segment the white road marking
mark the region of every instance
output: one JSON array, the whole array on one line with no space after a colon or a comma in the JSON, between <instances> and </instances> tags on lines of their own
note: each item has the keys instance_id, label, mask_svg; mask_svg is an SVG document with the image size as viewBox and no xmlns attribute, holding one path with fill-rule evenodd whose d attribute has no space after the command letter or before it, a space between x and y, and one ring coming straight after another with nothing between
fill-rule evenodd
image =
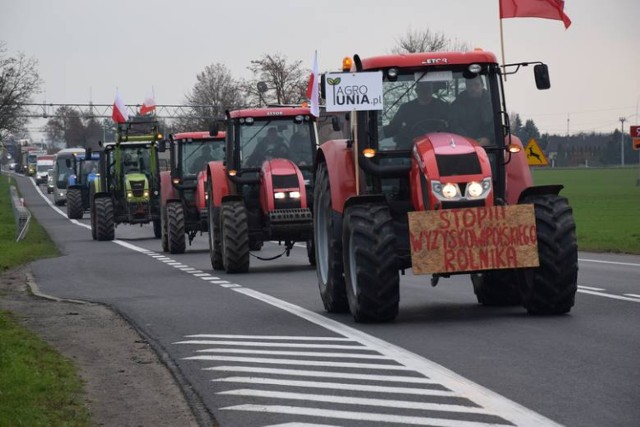
<instances>
[{"instance_id":1,"label":"white road marking","mask_svg":"<svg viewBox=\"0 0 640 427\"><path fill-rule=\"evenodd\" d=\"M291 376L313 377L320 378L333 378L385 382L392 382L418 384L437 384L436 382L426 377L395 375L359 374L344 372L336 372L305 370L270 368L243 366L223 365L202 369L205 370L231 372L256 373L263 374L271 374Z\"/></svg>"},{"instance_id":2,"label":"white road marking","mask_svg":"<svg viewBox=\"0 0 640 427\"><path fill-rule=\"evenodd\" d=\"M623 296L592 291L586 290L578 289L578 292L583 293L614 299L628 301L639 303L640 303L639 299L630 298Z\"/></svg>"},{"instance_id":3,"label":"white road marking","mask_svg":"<svg viewBox=\"0 0 640 427\"><path fill-rule=\"evenodd\" d=\"M192 273L195 277L206 278L212 276L208 273Z\"/></svg>"},{"instance_id":4,"label":"white road marking","mask_svg":"<svg viewBox=\"0 0 640 427\"><path fill-rule=\"evenodd\" d=\"M359 369L391 370L398 371L406 371L412 369L405 366L399 365L393 365L361 363L337 362L287 359L240 357L229 356L200 355L182 358L185 360L224 361L231 362L238 362L264 364L271 364L293 366L308 366L337 367Z\"/></svg>"},{"instance_id":5,"label":"white road marking","mask_svg":"<svg viewBox=\"0 0 640 427\"><path fill-rule=\"evenodd\" d=\"M241 335L219 334L194 334L192 335L186 335L185 338L204 338L245 339L272 340L306 341L345 341L352 342L348 338L340 337L322 337L300 336L288 336L258 335Z\"/></svg>"},{"instance_id":6,"label":"white road marking","mask_svg":"<svg viewBox=\"0 0 640 427\"><path fill-rule=\"evenodd\" d=\"M627 266L640 267L640 263L630 263L624 262L608 261L589 259L583 259L579 258L578 261L583 262L601 263L603 264L622 265Z\"/></svg>"},{"instance_id":7,"label":"white road marking","mask_svg":"<svg viewBox=\"0 0 640 427\"><path fill-rule=\"evenodd\" d=\"M291 423L286 423L274 425L262 426L265 427L342 427L340 426L323 424L309 423L293 422L289 422Z\"/></svg>"},{"instance_id":8,"label":"white road marking","mask_svg":"<svg viewBox=\"0 0 640 427\"><path fill-rule=\"evenodd\" d=\"M255 412L310 416L316 417L346 419L350 420L393 423L425 426L442 427L486 427L511 424L482 423L467 421L442 419L426 417L417 417L365 412L342 411L278 405L256 405L247 404L221 408L221 410L251 411Z\"/></svg>"},{"instance_id":9,"label":"white road marking","mask_svg":"<svg viewBox=\"0 0 640 427\"><path fill-rule=\"evenodd\" d=\"M636 294L623 294L626 296L634 298L640 298L640 295Z\"/></svg>"},{"instance_id":10,"label":"white road marking","mask_svg":"<svg viewBox=\"0 0 640 427\"><path fill-rule=\"evenodd\" d=\"M241 287L241 285L232 283L220 283L220 286L226 288L236 288ZM213 281L209 283L219 283L217 282L213 282Z\"/></svg>"},{"instance_id":11,"label":"white road marking","mask_svg":"<svg viewBox=\"0 0 640 427\"><path fill-rule=\"evenodd\" d=\"M353 350L371 350L366 347L361 345L351 345L329 344L313 344L295 343L273 342L245 341L226 341L204 340L188 340L176 342L173 344L185 344L208 345L223 345L238 346L261 347L275 347L298 348L315 348L330 349Z\"/></svg>"},{"instance_id":12,"label":"white road marking","mask_svg":"<svg viewBox=\"0 0 640 427\"><path fill-rule=\"evenodd\" d=\"M362 398L346 396L324 395L304 393L297 393L247 389L240 389L236 390L231 390L215 393L222 395L229 395L259 397L271 398L287 400L300 400L312 402L316 402L335 403L343 405L356 405L373 406L383 408L395 408L417 410L469 413L488 415L493 415L483 408L463 405L429 403L414 401L408 401L387 399L367 398Z\"/></svg>"},{"instance_id":13,"label":"white road marking","mask_svg":"<svg viewBox=\"0 0 640 427\"><path fill-rule=\"evenodd\" d=\"M361 353L350 353L320 352L308 352L286 351L275 351L250 349L216 348L214 349L205 349L197 350L196 353L222 353L245 354L280 355L284 356L315 357L321 357L346 358L365 359L390 360L387 356Z\"/></svg>"},{"instance_id":14,"label":"white road marking","mask_svg":"<svg viewBox=\"0 0 640 427\"><path fill-rule=\"evenodd\" d=\"M579 289L583 289L595 291L605 291L605 289L601 288L592 287L579 285L578 288Z\"/></svg>"},{"instance_id":15,"label":"white road marking","mask_svg":"<svg viewBox=\"0 0 640 427\"><path fill-rule=\"evenodd\" d=\"M288 387L297 387L356 391L367 392L373 392L389 394L405 394L410 395L433 396L461 397L450 391L425 388L405 387L395 387L370 385L316 381L308 381L282 380L270 378L252 377L227 377L218 379L210 380L214 382L243 383L249 384L270 385L276 385Z\"/></svg>"}]
</instances>

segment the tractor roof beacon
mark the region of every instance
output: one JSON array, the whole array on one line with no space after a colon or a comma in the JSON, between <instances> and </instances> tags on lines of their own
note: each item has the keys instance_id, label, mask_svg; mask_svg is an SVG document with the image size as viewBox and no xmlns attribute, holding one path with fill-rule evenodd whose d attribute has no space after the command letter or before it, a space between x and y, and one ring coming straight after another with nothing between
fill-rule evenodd
<instances>
[{"instance_id":1,"label":"tractor roof beacon","mask_svg":"<svg viewBox=\"0 0 640 427\"><path fill-rule=\"evenodd\" d=\"M160 197L160 179L158 153L165 150L165 143L156 120L137 119L118 125L116 142L103 144L100 159L99 177L94 182L90 189L90 205L92 236L94 240L113 240L115 236L115 227L120 223L139 224L153 223L154 237L161 238Z\"/></svg>"},{"instance_id":2,"label":"tractor roof beacon","mask_svg":"<svg viewBox=\"0 0 640 427\"><path fill-rule=\"evenodd\" d=\"M349 115L349 138L328 141L319 146L314 174L314 233L319 290L326 310L330 312L350 311L356 321L390 321L397 316L399 308L399 272L411 267L415 274L432 274L431 282L434 287L440 278L456 274L470 274L477 300L484 305L522 304L529 313L562 314L570 311L577 291L577 249L572 211L566 198L559 196L562 185L534 186L521 141L511 134L501 77L533 64L537 88L550 88L547 66L539 62L499 65L493 53L478 50L470 52L440 52L393 55L362 59L356 55L346 60L342 70L357 78L358 73L375 72L382 77L383 106L381 110L352 111ZM470 105L466 89L481 82L483 100L472 114L459 105ZM424 90L443 112L441 117L429 117L428 101L420 99ZM325 90L326 76L322 75L321 97L332 96L337 86ZM481 131L470 126L481 116ZM332 78L330 84L335 85L340 79ZM418 107L412 114L406 110Z\"/></svg>"},{"instance_id":3,"label":"tractor roof beacon","mask_svg":"<svg viewBox=\"0 0 640 427\"><path fill-rule=\"evenodd\" d=\"M314 263L312 233L312 211L313 167L318 139L316 121L308 108L279 106L275 107L239 110L227 112L226 125L226 161L214 161L207 165L209 237L211 262L214 269L222 269L230 273L248 271L250 252L260 250L264 241L273 240L283 242L285 248L282 254L269 258L259 258L264 260L273 259L291 251L295 242L306 242L309 261Z\"/></svg>"}]
</instances>

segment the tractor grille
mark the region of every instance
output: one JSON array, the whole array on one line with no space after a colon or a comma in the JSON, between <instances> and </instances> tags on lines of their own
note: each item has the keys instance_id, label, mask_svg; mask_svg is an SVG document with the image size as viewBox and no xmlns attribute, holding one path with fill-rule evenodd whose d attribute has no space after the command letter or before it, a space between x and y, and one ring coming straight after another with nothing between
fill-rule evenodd
<instances>
[{"instance_id":1,"label":"tractor grille","mask_svg":"<svg viewBox=\"0 0 640 427\"><path fill-rule=\"evenodd\" d=\"M299 183L298 178L296 174L289 175L272 175L273 190L279 189L294 188L298 188L300 184Z\"/></svg>"},{"instance_id":2,"label":"tractor grille","mask_svg":"<svg viewBox=\"0 0 640 427\"><path fill-rule=\"evenodd\" d=\"M475 152L473 153L458 155L436 155L436 160L439 172L441 177L447 176L470 175L480 174L482 172L479 160Z\"/></svg>"},{"instance_id":3,"label":"tractor grille","mask_svg":"<svg viewBox=\"0 0 640 427\"><path fill-rule=\"evenodd\" d=\"M130 181L131 190L134 197L142 197L144 193L145 184L145 180L139 180L135 181Z\"/></svg>"},{"instance_id":4,"label":"tractor grille","mask_svg":"<svg viewBox=\"0 0 640 427\"><path fill-rule=\"evenodd\" d=\"M302 209L279 209L269 212L269 219L272 224L288 223L311 222L312 220L312 214L310 209L306 208Z\"/></svg>"}]
</instances>

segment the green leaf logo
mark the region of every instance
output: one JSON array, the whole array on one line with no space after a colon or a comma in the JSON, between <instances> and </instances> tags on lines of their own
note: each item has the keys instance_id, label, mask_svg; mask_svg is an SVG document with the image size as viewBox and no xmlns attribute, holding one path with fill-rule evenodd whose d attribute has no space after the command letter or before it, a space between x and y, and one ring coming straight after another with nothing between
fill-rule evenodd
<instances>
[{"instance_id":1,"label":"green leaf logo","mask_svg":"<svg viewBox=\"0 0 640 427\"><path fill-rule=\"evenodd\" d=\"M327 78L327 82L328 84L333 86L337 85L341 82L341 78L337 77L339 78L331 79L333 78Z\"/></svg>"}]
</instances>

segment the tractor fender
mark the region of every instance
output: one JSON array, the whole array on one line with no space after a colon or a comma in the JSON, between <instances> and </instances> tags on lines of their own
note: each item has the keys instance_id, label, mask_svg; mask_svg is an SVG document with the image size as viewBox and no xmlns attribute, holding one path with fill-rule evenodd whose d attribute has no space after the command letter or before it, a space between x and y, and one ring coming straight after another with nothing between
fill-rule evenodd
<instances>
[{"instance_id":1,"label":"tractor fender","mask_svg":"<svg viewBox=\"0 0 640 427\"><path fill-rule=\"evenodd\" d=\"M208 189L210 197L212 197L212 203L215 208L220 207L224 197L231 194L229 181L226 172L226 168L222 161L212 161L206 165Z\"/></svg>"},{"instance_id":2,"label":"tractor fender","mask_svg":"<svg viewBox=\"0 0 640 427\"><path fill-rule=\"evenodd\" d=\"M388 203L386 197L382 194L367 194L363 195L355 195L350 197L345 201L343 210L345 210L349 207L355 205L359 205L368 203L380 205L382 204L387 205Z\"/></svg>"},{"instance_id":3,"label":"tractor fender","mask_svg":"<svg viewBox=\"0 0 640 427\"><path fill-rule=\"evenodd\" d=\"M206 195L207 173L203 170L198 173L197 180L197 187L195 196L195 200L198 210L207 209L207 204Z\"/></svg>"},{"instance_id":4,"label":"tractor fender","mask_svg":"<svg viewBox=\"0 0 640 427\"><path fill-rule=\"evenodd\" d=\"M297 165L292 160L281 158L274 158L263 162L260 175L260 206L263 213L272 212L275 208L274 192L279 190L285 192L296 191L300 192L299 206L295 208L308 208L306 190L303 176Z\"/></svg>"},{"instance_id":5,"label":"tractor fender","mask_svg":"<svg viewBox=\"0 0 640 427\"><path fill-rule=\"evenodd\" d=\"M525 189L533 186L533 181L530 168L527 159L525 151L522 143L518 137L511 135L511 143L519 145L521 149L518 153L512 153L510 161L506 165L506 200L508 204L516 204L521 197L521 194ZM504 143L508 144L508 140Z\"/></svg>"},{"instance_id":6,"label":"tractor fender","mask_svg":"<svg viewBox=\"0 0 640 427\"><path fill-rule=\"evenodd\" d=\"M161 204L161 206L164 208L169 201L178 199L178 195L176 190L173 185L171 179L171 175L170 171L164 171L160 173Z\"/></svg>"},{"instance_id":7,"label":"tractor fender","mask_svg":"<svg viewBox=\"0 0 640 427\"><path fill-rule=\"evenodd\" d=\"M560 184L555 185L547 185L533 186L525 188L520 194L518 201L519 204L525 197L532 195L558 195L564 186Z\"/></svg>"},{"instance_id":8,"label":"tractor fender","mask_svg":"<svg viewBox=\"0 0 640 427\"><path fill-rule=\"evenodd\" d=\"M356 195L356 187L353 154L353 150L347 147L347 140L331 140L324 143L319 147L316 161L325 163L328 171L331 194L332 208L335 212L343 213L346 200L350 197Z\"/></svg>"}]
</instances>

